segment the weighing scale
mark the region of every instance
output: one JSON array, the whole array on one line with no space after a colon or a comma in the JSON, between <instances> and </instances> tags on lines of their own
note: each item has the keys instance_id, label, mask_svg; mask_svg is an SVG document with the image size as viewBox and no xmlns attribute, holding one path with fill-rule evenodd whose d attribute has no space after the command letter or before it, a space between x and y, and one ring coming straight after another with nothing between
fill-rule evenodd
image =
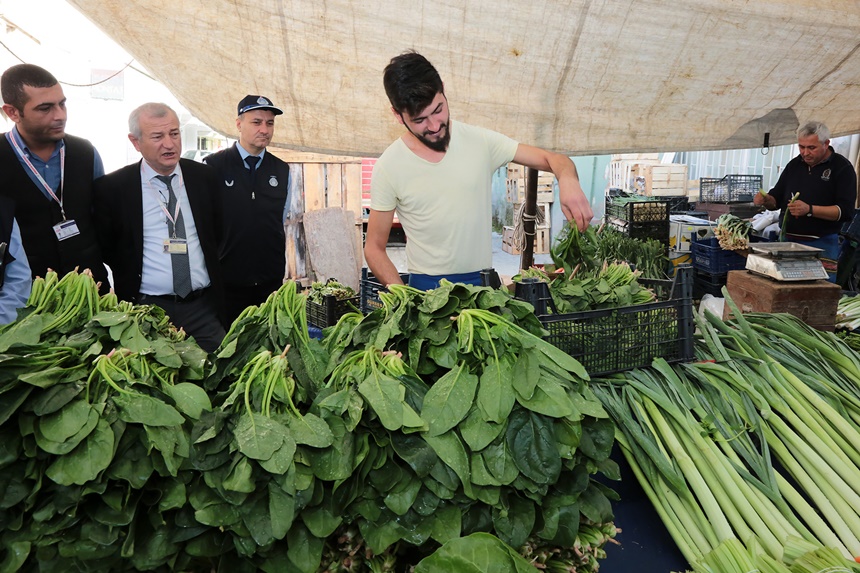
<instances>
[{"instance_id":1,"label":"weighing scale","mask_svg":"<svg viewBox=\"0 0 860 573\"><path fill-rule=\"evenodd\" d=\"M750 244L750 253L747 257L746 269L754 273L768 277L777 281L803 281L827 279L828 275L819 258L823 250L794 242L776 242L774 243L756 243Z\"/></svg>"}]
</instances>

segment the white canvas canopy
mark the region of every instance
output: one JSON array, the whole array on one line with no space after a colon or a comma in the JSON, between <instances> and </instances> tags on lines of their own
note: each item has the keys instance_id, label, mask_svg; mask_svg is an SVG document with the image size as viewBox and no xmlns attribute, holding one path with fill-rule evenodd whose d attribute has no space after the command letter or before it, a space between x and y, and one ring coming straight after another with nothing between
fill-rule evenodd
<instances>
[{"instance_id":1,"label":"white canvas canopy","mask_svg":"<svg viewBox=\"0 0 860 573\"><path fill-rule=\"evenodd\" d=\"M499 130L519 140L574 155L645 151L759 148L768 132L770 145L796 142L794 130L810 118L826 122L835 136L860 132L860 2L828 0L542 0L433 0L68 0L163 82L194 115L223 134L235 136L236 102L246 94L265 94L286 111L278 125L275 144L297 150L357 156L377 156L401 132L392 115L382 87L382 70L392 56L412 48L428 57L442 74L453 118Z\"/></svg>"}]
</instances>

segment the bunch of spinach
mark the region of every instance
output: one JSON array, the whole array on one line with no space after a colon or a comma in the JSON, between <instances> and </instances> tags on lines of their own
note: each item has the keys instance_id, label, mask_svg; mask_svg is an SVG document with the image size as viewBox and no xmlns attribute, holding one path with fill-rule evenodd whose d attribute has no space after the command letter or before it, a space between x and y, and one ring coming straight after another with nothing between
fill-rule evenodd
<instances>
[{"instance_id":1,"label":"bunch of spinach","mask_svg":"<svg viewBox=\"0 0 860 573\"><path fill-rule=\"evenodd\" d=\"M632 238L610 227L604 225L600 227L589 226L584 232L566 222L558 238L551 248L551 257L556 268L563 269L567 277L577 276L582 272L593 272L599 270L605 263L626 262L634 266L643 278L660 279L667 279L668 260L666 256L666 246L655 239L640 240Z\"/></svg>"},{"instance_id":2,"label":"bunch of spinach","mask_svg":"<svg viewBox=\"0 0 860 573\"><path fill-rule=\"evenodd\" d=\"M3 353L0 357L0 503L0 544L4 549L0 570L9 571L38 569L42 571L154 569L176 561L180 553L166 548L176 547L173 533L164 527L174 508L184 503L190 421L209 407L209 399L198 385L187 381L203 379L206 353L169 324L157 309L116 302L115 296L98 297L96 284L84 273L71 273L59 280L51 273L44 279L37 279L27 307L16 322L2 330Z\"/></svg>"},{"instance_id":3,"label":"bunch of spinach","mask_svg":"<svg viewBox=\"0 0 860 573\"><path fill-rule=\"evenodd\" d=\"M379 296L384 306L367 316L345 315L323 341L337 364L318 405L328 400L324 393L345 394L336 403L356 408L354 433L366 455L341 489L361 492L361 496L351 495L348 507L370 547L377 552L401 540L416 545L487 530L515 548L532 536L566 547L574 546L581 519L603 524L611 520L611 491L588 477L599 470L617 478L617 469L608 457L615 430L586 384L588 375L579 363L541 339L532 309L501 291L444 282L439 288L426 293L398 284ZM515 325L519 319L528 329Z\"/></svg>"},{"instance_id":4,"label":"bunch of spinach","mask_svg":"<svg viewBox=\"0 0 860 573\"><path fill-rule=\"evenodd\" d=\"M427 294L397 286L382 297L384 307L368 316L345 315L320 346L308 338L303 299L289 283L259 307L251 307L237 320L208 368L206 354L172 327L157 307L139 307L96 295L93 282L64 280L39 285L33 303L0 337L4 344L0 361L0 571L145 570L317 571L321 564L339 561L332 538L356 527L370 555L389 555L397 545L427 546L478 531L490 531L515 548L531 538L563 547L577 547L580 522L608 523L612 492L589 479L597 470L617 478L617 467L608 459L614 428L586 385L587 375L577 362L541 340L542 329L529 306L498 290L447 284Z\"/></svg>"}]
</instances>

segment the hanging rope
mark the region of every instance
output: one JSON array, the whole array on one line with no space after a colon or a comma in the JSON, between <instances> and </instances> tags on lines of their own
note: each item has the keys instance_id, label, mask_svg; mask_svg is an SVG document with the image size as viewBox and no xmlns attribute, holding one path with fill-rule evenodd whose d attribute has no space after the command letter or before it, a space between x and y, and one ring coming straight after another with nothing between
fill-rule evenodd
<instances>
[{"instance_id":1,"label":"hanging rope","mask_svg":"<svg viewBox=\"0 0 860 573\"><path fill-rule=\"evenodd\" d=\"M545 220L543 209L537 208L536 215L525 215L525 201L519 205L514 216L513 246L522 253L525 247L525 232L523 224L524 221L532 220L535 221L535 228L544 224ZM535 233L533 231L530 238L533 242Z\"/></svg>"}]
</instances>

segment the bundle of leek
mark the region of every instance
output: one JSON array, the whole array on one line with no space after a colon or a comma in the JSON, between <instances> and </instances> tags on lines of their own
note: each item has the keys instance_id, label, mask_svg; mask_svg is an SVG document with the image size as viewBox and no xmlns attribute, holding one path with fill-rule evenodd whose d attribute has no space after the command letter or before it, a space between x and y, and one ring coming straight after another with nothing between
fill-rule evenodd
<instances>
[{"instance_id":1,"label":"bundle of leek","mask_svg":"<svg viewBox=\"0 0 860 573\"><path fill-rule=\"evenodd\" d=\"M701 338L697 351L704 362L673 367L658 359L652 367L594 382L598 396L617 424L617 442L672 536L694 570L701 573L769 572L816 573L829 566L829 571L860 571L854 560L860 551L860 357L830 333L818 333L790 315L741 315L727 296L738 320L729 324L712 315L698 321Z\"/></svg>"}]
</instances>

